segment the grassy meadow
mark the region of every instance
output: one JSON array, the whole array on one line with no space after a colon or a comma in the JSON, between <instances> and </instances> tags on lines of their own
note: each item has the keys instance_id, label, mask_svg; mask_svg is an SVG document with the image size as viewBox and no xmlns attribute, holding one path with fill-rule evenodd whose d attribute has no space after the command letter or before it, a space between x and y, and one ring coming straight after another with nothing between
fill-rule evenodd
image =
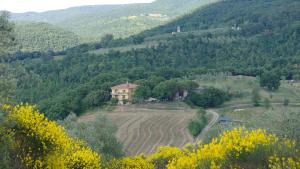
<instances>
[{"instance_id":1,"label":"grassy meadow","mask_svg":"<svg viewBox=\"0 0 300 169\"><path fill-rule=\"evenodd\" d=\"M234 98L230 101L224 104L225 106L229 106L233 105L237 106L239 104L251 104L251 93L254 88L260 88L259 92L261 97L261 103L265 98L269 99L271 103L283 103L284 99L289 99L289 103L300 103L300 83L290 83L287 81L281 81L281 85L279 90L272 92L268 91L263 88L259 87L259 79L254 77L242 76L227 76L223 74L218 74L216 75L203 75L195 78L198 83L199 83L200 87L207 87L211 86L233 93L238 96Z\"/></svg>"},{"instance_id":2,"label":"grassy meadow","mask_svg":"<svg viewBox=\"0 0 300 169\"><path fill-rule=\"evenodd\" d=\"M300 106L290 106L274 105L269 108L261 107L251 107L253 106L242 108L221 108L216 110L220 115L220 117L227 117L231 121L222 124L218 123L212 127L206 136L205 141L209 141L211 138L216 136L223 132L223 131L232 129L238 127L246 127L247 129L251 129L262 128L267 130L268 132L276 134L283 137L287 136L296 140L300 140L300 128L298 124L300 123Z\"/></svg>"}]
</instances>

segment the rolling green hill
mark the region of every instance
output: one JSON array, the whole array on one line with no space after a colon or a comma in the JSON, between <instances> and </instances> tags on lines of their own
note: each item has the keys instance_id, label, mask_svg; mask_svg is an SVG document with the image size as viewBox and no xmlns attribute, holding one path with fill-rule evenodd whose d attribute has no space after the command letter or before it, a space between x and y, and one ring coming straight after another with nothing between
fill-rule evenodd
<instances>
[{"instance_id":1,"label":"rolling green hill","mask_svg":"<svg viewBox=\"0 0 300 169\"><path fill-rule=\"evenodd\" d=\"M64 153L59 158L70 156L67 160L57 164L80 168L86 166L98 168L100 159L101 167L114 168L130 167L135 168L214 168L219 167L228 168L232 167L241 168L299 168L299 152L300 88L300 0L224 0L202 8L166 24L142 32L129 38L115 39L110 35L105 36L101 43L84 43L57 53L49 52L17 52L0 64L0 88L7 101L14 103L25 103L36 105L39 112L43 112L50 121L25 104L12 108L4 106L4 111L0 111L1 134L6 137L0 138L0 147L7 155L0 159L5 162L3 166L27 167L46 166L53 160L58 153ZM27 29L23 34L32 33L33 47L45 42L58 46L69 43L64 40L73 37L75 33L71 33L44 23L31 24L18 28L17 33ZM116 106L117 100L111 98L111 87L126 82L139 84L134 94L133 106ZM140 17L132 15L121 16L115 20L110 18L111 31L122 34L125 30L135 32L131 27L137 26L142 30L152 26ZM66 148L54 145L74 143L64 132L47 133L48 129L61 132L63 128L57 126L50 120L58 120L57 124L62 124L76 141L80 138L86 139L86 145L77 145ZM175 147L159 149L157 153L150 156L144 155L151 152L162 142L171 145L183 145L185 141L193 143L181 151ZM195 118L196 109L191 110L173 97L187 90L188 95L184 102L201 110L196 113L204 118ZM112 135L116 135L119 140L124 146L123 150L130 154L146 153L139 156L119 158L122 154L120 145ZM185 131L186 127L202 129L201 134L193 138ZM101 117L103 113L119 126L119 130L114 129L110 121ZM143 103L147 98L155 98L162 103ZM120 26L120 18L124 19L123 31L111 28ZM90 150L101 152L101 158L89 154ZM35 122L45 128L37 133ZM211 144L193 144L197 141L204 142L213 140ZM181 27L182 32L172 33L177 26ZM60 141L51 141L56 136L60 136ZM147 15L141 17L155 17L163 15ZM34 41L44 34L46 38ZM181 144L174 144L174 140L179 140ZM175 136L173 131L183 135ZM176 0L166 0L167 4ZM16 161L15 154L21 159ZM179 5L171 8L178 8L184 4ZM46 51L50 46L43 46ZM208 123L202 131L203 124ZM48 42L47 39L58 39ZM171 133L165 136L164 131ZM113 10L108 6L107 11ZM163 116L163 112L170 113Z\"/></svg>"},{"instance_id":2,"label":"rolling green hill","mask_svg":"<svg viewBox=\"0 0 300 169\"><path fill-rule=\"evenodd\" d=\"M58 27L54 26L50 24L44 23L22 22L23 23L18 22L15 26L16 41L18 45L20 50L25 52L36 51L62 51L75 46L79 44L80 40L80 38L75 34Z\"/></svg>"},{"instance_id":3,"label":"rolling green hill","mask_svg":"<svg viewBox=\"0 0 300 169\"><path fill-rule=\"evenodd\" d=\"M113 34L117 37L126 37L168 22L177 17L190 12L199 7L218 1L219 0L182 0L178 1L170 0L158 0L154 2L147 4L112 5L88 6L71 8L63 10L52 11L40 13L32 13L34 12L19 14L12 14L12 19L18 21L24 21L45 22L50 23L75 33L83 38L85 42L99 41L102 36L106 34Z\"/></svg>"},{"instance_id":4,"label":"rolling green hill","mask_svg":"<svg viewBox=\"0 0 300 169\"><path fill-rule=\"evenodd\" d=\"M26 72L21 71L17 91L16 100L25 102L36 103L43 112L51 112L50 117L55 118L63 118L71 112L79 114L88 108L105 104L109 99L110 86L128 81L149 84L152 88L160 84L159 82L172 79L185 78L192 78L201 74L221 72L227 72L234 75L258 76L266 71L271 71L286 79L292 79L300 75L299 63L300 49L300 8L296 8L300 5L299 0L290 0L286 1L278 0L255 0L251 1L239 0L230 0L217 3L196 11L169 24L145 32L137 36L144 36L149 47L142 43L135 49L131 49L133 44L117 49L112 48L105 51L89 51L89 45L81 45L65 52L65 56L58 59L30 57L21 61L25 68ZM172 36L169 31L178 25L182 26L183 33ZM19 60L12 63L18 65Z\"/></svg>"},{"instance_id":5,"label":"rolling green hill","mask_svg":"<svg viewBox=\"0 0 300 169\"><path fill-rule=\"evenodd\" d=\"M237 0L231 0L227 1L224 1L207 6L201 9L180 18L175 21L144 32L143 35L147 37L156 35L160 35L166 33L170 33L174 31L174 27L181 26L182 31L186 32L203 30L207 30L217 28L225 28L235 30L239 29L243 34L252 35L264 32L271 32L283 30L286 27L293 26L289 24L293 24L295 26L299 26L300 15L299 6L299 1L291 0L281 1L283 0L270 0L266 1L262 0L245 1Z\"/></svg>"}]
</instances>

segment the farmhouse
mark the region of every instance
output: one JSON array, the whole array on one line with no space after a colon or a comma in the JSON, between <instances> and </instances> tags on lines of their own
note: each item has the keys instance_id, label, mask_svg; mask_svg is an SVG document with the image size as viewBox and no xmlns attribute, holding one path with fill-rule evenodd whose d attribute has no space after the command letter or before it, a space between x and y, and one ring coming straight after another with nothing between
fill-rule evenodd
<instances>
[{"instance_id":1,"label":"farmhouse","mask_svg":"<svg viewBox=\"0 0 300 169\"><path fill-rule=\"evenodd\" d=\"M126 82L128 83L118 85L116 86L111 87L112 93L111 92L112 98L113 98L117 99L119 102L119 104L123 104L126 101L131 101L132 99L133 94L135 89L136 89L138 85L130 83Z\"/></svg>"}]
</instances>

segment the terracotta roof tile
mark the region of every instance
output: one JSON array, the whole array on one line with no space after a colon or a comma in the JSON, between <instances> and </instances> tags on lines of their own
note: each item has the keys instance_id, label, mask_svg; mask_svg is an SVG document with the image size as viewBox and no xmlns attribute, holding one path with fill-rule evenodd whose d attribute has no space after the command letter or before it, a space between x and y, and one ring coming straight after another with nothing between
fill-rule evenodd
<instances>
[{"instance_id":1,"label":"terracotta roof tile","mask_svg":"<svg viewBox=\"0 0 300 169\"><path fill-rule=\"evenodd\" d=\"M122 84L115 86L113 86L112 89L132 89L137 87L138 85L130 83L124 83L126 84Z\"/></svg>"}]
</instances>

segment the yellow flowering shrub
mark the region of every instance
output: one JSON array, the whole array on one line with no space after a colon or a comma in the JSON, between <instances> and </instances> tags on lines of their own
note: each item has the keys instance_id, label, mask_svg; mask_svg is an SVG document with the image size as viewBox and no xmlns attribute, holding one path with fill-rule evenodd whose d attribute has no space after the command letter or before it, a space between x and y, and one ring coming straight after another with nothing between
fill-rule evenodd
<instances>
[{"instance_id":1,"label":"yellow flowering shrub","mask_svg":"<svg viewBox=\"0 0 300 169\"><path fill-rule=\"evenodd\" d=\"M300 167L300 157L296 158L290 157L281 157L281 158L276 155L272 156L270 156L269 159L269 168L272 169L299 169Z\"/></svg>"},{"instance_id":2,"label":"yellow flowering shrub","mask_svg":"<svg viewBox=\"0 0 300 169\"><path fill-rule=\"evenodd\" d=\"M177 147L166 147L160 146L162 147L159 147L156 153L154 153L147 158L148 161L154 164L156 168L162 168L166 166L170 160L179 158L180 157L185 153Z\"/></svg>"},{"instance_id":3,"label":"yellow flowering shrub","mask_svg":"<svg viewBox=\"0 0 300 169\"><path fill-rule=\"evenodd\" d=\"M206 144L199 143L193 146L188 146L182 149L174 147L159 147L157 151L149 156L141 155L108 161L103 160L100 167L100 155L85 146L84 142L69 137L64 128L49 120L41 114L37 112L34 106L26 105L20 105L13 107L5 105L4 108L8 113L7 118L10 125L7 129L14 139L15 154L21 163L22 168L38 169L42 168L57 169L95 169L99 168L112 169L194 169L198 168L205 169L237 168L259 168L282 169L296 169L300 168L300 156L296 141L285 138L280 138L261 129L251 130L247 130L244 128L237 128L230 131L226 131L217 138L214 138L210 143Z\"/></svg>"},{"instance_id":4,"label":"yellow flowering shrub","mask_svg":"<svg viewBox=\"0 0 300 169\"><path fill-rule=\"evenodd\" d=\"M63 127L56 124L56 122L50 121L37 111L35 107L30 105L21 105L23 104L12 107L7 105L3 107L8 112L8 121L12 124L11 128L14 133L17 155L24 167L25 168L69 168L71 169L76 168L93 169L100 168L99 164L100 156L89 148L85 147L83 142L73 139L68 135Z\"/></svg>"},{"instance_id":5,"label":"yellow flowering shrub","mask_svg":"<svg viewBox=\"0 0 300 169\"><path fill-rule=\"evenodd\" d=\"M105 168L108 169L155 169L155 167L152 163L148 162L143 155L138 155L140 156L132 157L126 157L120 160L114 159L107 164Z\"/></svg>"},{"instance_id":6,"label":"yellow flowering shrub","mask_svg":"<svg viewBox=\"0 0 300 169\"><path fill-rule=\"evenodd\" d=\"M66 160L67 162L67 168L75 169L77 168L82 169L92 169L99 168L99 155L91 150L92 149L87 148L79 150L78 150L73 153L69 156L68 155Z\"/></svg>"},{"instance_id":7,"label":"yellow flowering shrub","mask_svg":"<svg viewBox=\"0 0 300 169\"><path fill-rule=\"evenodd\" d=\"M108 169L139 169L143 168L170 169L194 169L198 168L202 169L241 168L261 168L284 169L290 168L294 169L299 168L299 152L296 146L296 142L288 139L281 139L274 135L268 134L265 130L259 129L250 131L243 128L237 128L230 131L226 131L217 138L213 139L210 143L206 144L199 143L195 146L191 146L181 149L174 147L159 147L156 152L148 156L141 155L134 157L126 157L120 160L114 160L105 167ZM282 158L278 160L272 156L275 154L281 154Z\"/></svg>"},{"instance_id":8,"label":"yellow flowering shrub","mask_svg":"<svg viewBox=\"0 0 300 169\"><path fill-rule=\"evenodd\" d=\"M137 169L144 163L148 165L152 163L154 168L161 169L167 168L170 169L192 169L199 168L203 169L238 168L246 168L250 166L260 168L266 168L279 169L279 166L287 166L282 168L299 168L299 152L296 146L296 142L288 139L281 139L272 134L268 134L265 130L259 129L250 131L243 128L237 128L230 131L226 131L217 138L214 138L209 144L199 144L193 148L187 148L181 149L174 147L159 147L156 153L154 153L146 157L140 156L129 158L127 157L121 160L123 164L122 167L119 166L115 168L130 168ZM292 156L288 158L281 158L281 160L274 161L272 155L276 154L278 153L285 157ZM110 169L110 165L106 168Z\"/></svg>"},{"instance_id":9,"label":"yellow flowering shrub","mask_svg":"<svg viewBox=\"0 0 300 169\"><path fill-rule=\"evenodd\" d=\"M201 168L219 168L226 167L237 168L240 161L242 159L245 161L251 162L252 159L246 159L260 154L268 156L270 154L282 149L283 146L285 150L288 146L292 151L295 146L295 142L287 139L281 140L279 143L279 138L274 135L268 133L264 130L259 129L255 130L249 131L243 128L236 128L231 131L227 131L219 136L221 137L213 139L211 143L202 145L196 150L190 152L179 158L174 159L168 164L168 168L173 169ZM262 155L260 158L258 155L256 160L264 160Z\"/></svg>"}]
</instances>

